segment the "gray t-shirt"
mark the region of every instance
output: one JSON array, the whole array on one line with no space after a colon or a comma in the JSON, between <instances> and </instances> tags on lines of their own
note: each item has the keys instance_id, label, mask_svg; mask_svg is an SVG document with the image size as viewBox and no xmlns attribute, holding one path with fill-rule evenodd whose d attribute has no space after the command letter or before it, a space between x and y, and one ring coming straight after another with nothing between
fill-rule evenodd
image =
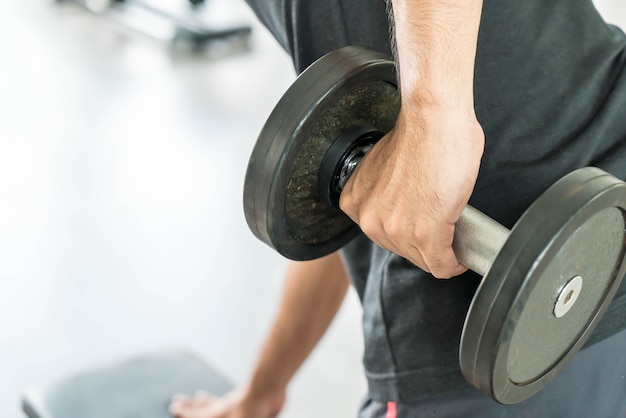
<instances>
[{"instance_id":1,"label":"gray t-shirt","mask_svg":"<svg viewBox=\"0 0 626 418\"><path fill-rule=\"evenodd\" d=\"M563 175L577 168L590 165L597 166L623 179L626 175L626 38L620 30L605 23L589 0L485 0L479 35L474 84L476 113L486 135L486 146L478 180L470 203L509 228L538 196ZM382 401L416 401L466 390L469 386L460 373L458 361L459 340L466 312L480 277L470 272L450 281L440 281L413 266L405 260L374 245L363 235L344 248L343 255L364 308L363 323L365 342L364 362L371 398ZM390 54L387 17L384 0L247 0L292 58L298 73L321 55L346 45L366 45ZM626 288L623 284L605 317L591 339L592 344L626 327Z\"/></svg>"}]
</instances>

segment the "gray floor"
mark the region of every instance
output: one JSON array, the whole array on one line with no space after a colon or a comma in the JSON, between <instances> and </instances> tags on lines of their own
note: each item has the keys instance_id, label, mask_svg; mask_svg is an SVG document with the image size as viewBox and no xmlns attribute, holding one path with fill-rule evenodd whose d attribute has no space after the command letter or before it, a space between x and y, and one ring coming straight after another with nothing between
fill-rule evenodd
<instances>
[{"instance_id":1,"label":"gray floor","mask_svg":"<svg viewBox=\"0 0 626 418\"><path fill-rule=\"evenodd\" d=\"M161 347L188 347L215 364L234 381L244 381L271 317L278 295L285 261L254 239L245 226L241 203L243 177L250 149L267 114L294 77L289 60L264 30L256 26L253 52L219 60L178 58L157 43L72 7L46 1L24 0L0 4L0 284L0 417L19 418L19 394L31 383L44 382L99 363ZM365 388L359 365L362 348L359 326L360 308L352 292L329 334L293 383L284 418L352 417ZM212 0L212 14L218 22L254 22L254 18L239 0ZM609 19L626 27L626 4L612 0L596 1Z\"/></svg>"}]
</instances>

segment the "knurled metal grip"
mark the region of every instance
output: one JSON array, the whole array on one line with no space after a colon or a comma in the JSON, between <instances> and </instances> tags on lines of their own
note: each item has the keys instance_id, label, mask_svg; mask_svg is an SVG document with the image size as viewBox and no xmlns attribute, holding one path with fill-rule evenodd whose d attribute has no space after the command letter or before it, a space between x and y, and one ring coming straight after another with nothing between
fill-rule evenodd
<instances>
[{"instance_id":1,"label":"knurled metal grip","mask_svg":"<svg viewBox=\"0 0 626 418\"><path fill-rule=\"evenodd\" d=\"M455 254L459 262L473 271L484 277L502 247L508 238L510 231L499 223L468 204L463 210L460 217L455 225L454 239L452 246Z\"/></svg>"}]
</instances>

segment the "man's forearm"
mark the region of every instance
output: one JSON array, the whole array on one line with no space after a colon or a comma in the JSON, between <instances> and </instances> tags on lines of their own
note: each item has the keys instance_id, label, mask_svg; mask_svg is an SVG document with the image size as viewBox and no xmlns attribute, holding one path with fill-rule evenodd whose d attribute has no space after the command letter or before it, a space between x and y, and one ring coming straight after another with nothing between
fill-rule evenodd
<instances>
[{"instance_id":1,"label":"man's forearm","mask_svg":"<svg viewBox=\"0 0 626 418\"><path fill-rule=\"evenodd\" d=\"M254 396L284 390L292 377L325 332L341 305L349 285L349 281L339 254L336 253L321 259L302 263L292 263L288 271L279 311L262 350L251 379L249 389Z\"/></svg>"},{"instance_id":2,"label":"man's forearm","mask_svg":"<svg viewBox=\"0 0 626 418\"><path fill-rule=\"evenodd\" d=\"M393 7L394 34L399 68L403 103L430 104L439 104L444 101L446 105L469 107L473 110L473 79L477 40L483 0L390 0Z\"/></svg>"}]
</instances>

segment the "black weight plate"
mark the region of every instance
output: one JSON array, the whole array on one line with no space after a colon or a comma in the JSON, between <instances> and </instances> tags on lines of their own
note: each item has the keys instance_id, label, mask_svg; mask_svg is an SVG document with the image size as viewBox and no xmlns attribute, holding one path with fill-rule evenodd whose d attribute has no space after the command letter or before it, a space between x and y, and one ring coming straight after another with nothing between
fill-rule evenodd
<instances>
[{"instance_id":1,"label":"black weight plate","mask_svg":"<svg viewBox=\"0 0 626 418\"><path fill-rule=\"evenodd\" d=\"M279 101L266 122L255 145L249 162L244 185L244 211L249 227L257 237L286 257L297 260L305 260L318 258L339 249L358 233L358 228L346 215L323 200L319 193L318 174L324 155L336 139L354 125L369 125L384 133L393 128L400 106L394 63L385 55L364 47L346 47L330 53L319 59L300 75Z\"/></svg>"},{"instance_id":2,"label":"black weight plate","mask_svg":"<svg viewBox=\"0 0 626 418\"><path fill-rule=\"evenodd\" d=\"M510 235L477 290L467 315L460 346L460 363L462 372L468 381L501 403L511 404L523 401L538 392L554 378L580 349L589 337L608 307L626 271L625 250L626 183L599 169L588 167L568 174L546 191L524 214L511 231ZM583 278L581 294L567 313L558 319L553 312L557 297L565 284L576 275Z\"/></svg>"}]
</instances>

